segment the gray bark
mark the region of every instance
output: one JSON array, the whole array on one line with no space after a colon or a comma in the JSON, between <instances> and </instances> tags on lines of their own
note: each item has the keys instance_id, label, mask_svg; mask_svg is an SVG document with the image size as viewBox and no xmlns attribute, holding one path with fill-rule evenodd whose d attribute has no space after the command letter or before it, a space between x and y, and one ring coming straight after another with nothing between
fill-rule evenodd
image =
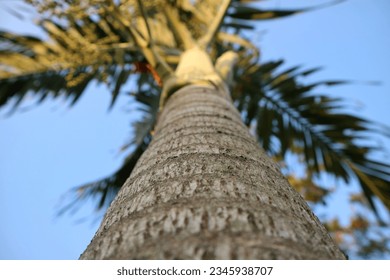
<instances>
[{"instance_id":1,"label":"gray bark","mask_svg":"<svg viewBox=\"0 0 390 280\"><path fill-rule=\"evenodd\" d=\"M192 85L180 89L169 98L160 116L153 140L108 210L100 227L92 241L80 258L85 259L341 259L345 258L301 196L290 186L275 164L261 149L242 122L240 116L225 91L205 85L201 86Z\"/></svg>"}]
</instances>

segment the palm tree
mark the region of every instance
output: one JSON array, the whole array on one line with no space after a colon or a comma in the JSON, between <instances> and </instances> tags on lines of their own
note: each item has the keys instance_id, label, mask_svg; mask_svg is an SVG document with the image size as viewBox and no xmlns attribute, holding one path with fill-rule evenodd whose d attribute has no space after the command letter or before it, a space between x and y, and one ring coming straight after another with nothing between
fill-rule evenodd
<instances>
[{"instance_id":1,"label":"palm tree","mask_svg":"<svg viewBox=\"0 0 390 280\"><path fill-rule=\"evenodd\" d=\"M0 106L13 99L17 106L28 92L34 92L42 102L48 96L67 96L74 105L90 81L95 80L109 83L112 88L112 106L130 76L137 76L133 100L143 105L144 119L135 123L136 137L127 145L133 149L121 167L113 176L78 187L79 198L99 195L99 207L109 204L116 195L96 235L81 258L282 258L345 258L299 194L291 188L274 163L259 147L248 128L254 133L264 149L273 156L281 158L288 152L300 153L305 159L307 172L310 177L325 171L347 181L354 175L358 178L366 197L375 211L372 197L379 197L386 206L390 206L389 165L368 159L372 148L354 144L363 132L374 132L373 124L361 118L338 112L339 100L309 92L320 85L337 85L344 81L327 81L304 85L300 79L318 70L295 67L281 71L282 60L259 64L259 50L244 36L253 28L249 21L291 15L306 10L270 11L247 5L242 1L91 1L78 3L31 0L42 15L41 25L51 38L48 42L32 37L1 32Z\"/></svg>"}]
</instances>

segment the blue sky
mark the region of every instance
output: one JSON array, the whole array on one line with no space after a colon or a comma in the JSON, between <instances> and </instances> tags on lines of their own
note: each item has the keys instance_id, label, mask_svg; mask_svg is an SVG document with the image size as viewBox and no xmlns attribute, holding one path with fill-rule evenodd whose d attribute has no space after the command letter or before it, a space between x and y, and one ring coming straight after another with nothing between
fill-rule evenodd
<instances>
[{"instance_id":1,"label":"blue sky","mask_svg":"<svg viewBox=\"0 0 390 280\"><path fill-rule=\"evenodd\" d=\"M38 107L31 106L29 100L13 116L7 117L8 108L0 110L0 259L77 259L92 238L99 224L96 218L88 218L87 222L77 223L78 218L90 217L93 210L89 203L75 216L56 216L61 198L70 188L108 175L120 166L122 157L117 151L130 135L129 114L125 111L129 106L128 100L122 96L113 111L108 112L109 94L105 87L90 85L87 92L72 109L62 100L47 101ZM323 92L345 98L352 111L389 126L390 84L389 66L390 60L390 0L350 0L336 6L275 21L261 22L253 38L261 48L263 60L285 58L286 66L303 65L307 67L324 66L324 70L312 77L317 80L338 78L362 81L382 81L381 86L371 86L361 83L327 89ZM21 21L9 14L4 7L15 7L20 1L0 1L0 28L25 33L36 33L29 20ZM274 8L307 6L327 1L276 0L265 2L267 6ZM352 210L341 203L354 186L341 190L332 203L332 213ZM383 159L388 162L390 142L381 138L377 138L389 151Z\"/></svg>"}]
</instances>

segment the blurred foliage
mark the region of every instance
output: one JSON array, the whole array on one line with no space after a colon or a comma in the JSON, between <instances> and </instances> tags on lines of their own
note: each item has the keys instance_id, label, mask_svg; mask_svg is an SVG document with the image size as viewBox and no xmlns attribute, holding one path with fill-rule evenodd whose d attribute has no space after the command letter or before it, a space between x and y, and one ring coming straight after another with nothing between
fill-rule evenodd
<instances>
[{"instance_id":1,"label":"blurred foliage","mask_svg":"<svg viewBox=\"0 0 390 280\"><path fill-rule=\"evenodd\" d=\"M338 243L340 247L346 254L348 256L356 258L356 257L368 259L379 259L388 258L390 251L390 234L389 225L369 218L364 213L355 213L351 216L348 224L344 225L336 218L323 221L325 226L331 234L334 240Z\"/></svg>"},{"instance_id":2,"label":"blurred foliage","mask_svg":"<svg viewBox=\"0 0 390 280\"><path fill-rule=\"evenodd\" d=\"M180 30L187 30L187 35L195 40L202 40L212 27L210 20L218 15L221 3L229 3L229 8L210 45L210 56L215 61L224 51L233 50L241 57L235 71L235 80L231 90L234 103L241 114L244 122L254 134L263 148L280 163L292 186L314 207L319 204L324 205L333 192L333 188L317 183L324 173L346 182L356 181L360 184L362 192L351 198L351 205L358 204L361 210L352 215L349 225L342 225L338 219L322 219L334 238L348 254L364 257L375 257L389 253L389 233L377 210L378 199L390 210L390 165L373 159L372 152L383 151L381 147L373 146L368 139L376 134L390 136L389 129L365 119L345 112L346 106L342 99L315 93L315 89L351 83L343 80L328 80L311 83L305 82L309 76L317 72L320 68L303 69L299 66L289 67L283 60L265 61L260 60L260 51L249 38L258 21L288 16L310 11L324 6L293 10L269 10L261 8L261 1L228 1L150 0L146 1L124 0L91 0L79 1L25 0L36 8L39 14L37 25L41 27L49 39L21 35L0 31L0 106L12 104L14 110L28 96L33 96L39 103L49 98L65 98L72 106L78 101L91 81L107 84L112 97L110 107L114 105L119 95L126 95L133 104L137 104L137 110L129 115L142 115L131 124L133 133L128 142L122 149L127 155L122 166L113 175L75 188L70 192L70 203L65 205L62 212L74 210L87 198L95 198L97 209L106 209L127 178L151 140L161 91L159 78L165 75L167 69L176 67L185 44ZM299 160L304 173L302 177L288 171L287 155L292 155ZM370 219L366 213L374 213Z\"/></svg>"}]
</instances>

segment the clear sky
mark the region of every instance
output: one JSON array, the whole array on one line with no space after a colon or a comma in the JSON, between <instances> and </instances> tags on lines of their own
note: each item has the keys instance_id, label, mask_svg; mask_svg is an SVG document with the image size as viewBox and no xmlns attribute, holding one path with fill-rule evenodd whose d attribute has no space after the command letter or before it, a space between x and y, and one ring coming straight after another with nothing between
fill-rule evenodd
<instances>
[{"instance_id":1,"label":"clear sky","mask_svg":"<svg viewBox=\"0 0 390 280\"><path fill-rule=\"evenodd\" d=\"M97 217L92 215L93 209L88 205L74 216L56 216L61 198L70 188L108 175L121 165L122 156L117 152L130 134L129 113L125 111L129 106L129 100L122 96L113 111L107 112L110 97L104 86L97 87L92 85L78 103L71 108L62 100L49 100L36 107L27 101L18 112L7 118L8 107L0 111L0 259L77 259L92 238L99 224ZM260 22L254 38L262 50L263 61L284 58L287 66L302 65L309 67L324 66L324 70L315 75L314 79L348 79L360 81L382 81L382 86L371 86L360 83L328 89L324 92L345 98L354 112L389 126L390 88L390 0L350 0L336 6L279 20ZM22 21L9 14L6 8L21 5L19 0L0 0L0 29L34 34L38 30L33 28L29 20ZM328 1L274 0L263 2L270 8L296 7L319 4ZM334 213L351 210L339 203L347 193L341 190L341 196L332 203ZM390 143L383 139L378 139L389 151L385 160L389 163ZM86 218L87 222L76 222L81 218Z\"/></svg>"}]
</instances>

